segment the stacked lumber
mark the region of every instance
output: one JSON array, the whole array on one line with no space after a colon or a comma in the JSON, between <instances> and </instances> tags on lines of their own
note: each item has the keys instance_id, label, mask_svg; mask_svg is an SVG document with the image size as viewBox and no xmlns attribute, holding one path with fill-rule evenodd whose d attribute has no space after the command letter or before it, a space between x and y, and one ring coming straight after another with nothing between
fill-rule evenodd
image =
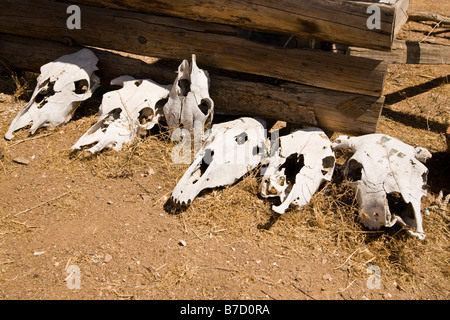
<instances>
[{"instance_id":1,"label":"stacked lumber","mask_svg":"<svg viewBox=\"0 0 450 320\"><path fill-rule=\"evenodd\" d=\"M126 74L170 84L174 79L177 63L196 54L199 66L210 71L211 81L211 96L218 112L240 115L251 115L286 121L300 125L316 125L325 130L359 134L375 132L384 99L383 90L387 62L377 58L360 56L304 47L290 47L252 40L244 36L249 31L312 39L380 52L390 52L397 32L406 19L407 0L389 1L315 0L243 0L209 1L135 0L127 1L79 0L70 2L45 0L0 0L0 58L13 67L37 72L40 66L64 54L71 53L84 46L91 47L99 58L100 74L103 80ZM75 3L81 10L81 30L66 28L68 6ZM367 29L368 6L375 3L380 9L381 29ZM141 57L152 57L166 60L170 63L150 63Z\"/></svg>"}]
</instances>

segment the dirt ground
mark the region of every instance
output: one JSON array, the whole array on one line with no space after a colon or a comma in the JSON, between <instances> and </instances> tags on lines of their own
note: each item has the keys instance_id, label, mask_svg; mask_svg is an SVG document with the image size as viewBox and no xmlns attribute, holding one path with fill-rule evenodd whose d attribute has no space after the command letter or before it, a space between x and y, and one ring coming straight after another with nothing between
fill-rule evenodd
<instances>
[{"instance_id":1,"label":"dirt ground","mask_svg":"<svg viewBox=\"0 0 450 320\"><path fill-rule=\"evenodd\" d=\"M450 66L390 65L385 88L386 101L377 132L388 134L410 144L425 147L434 155L428 163L430 192L421 204L426 239L422 241L410 236L400 226L371 232L357 222L353 192L336 179L315 195L311 203L300 211L292 210L277 218L271 211L271 202L258 196L259 175L250 175L231 187L211 191L197 198L188 210L178 215L169 215L162 206L188 165L172 164L171 151L174 145L163 131L138 140L120 152L107 151L94 156L71 152L70 148L97 119L96 110L101 97L82 105L69 123L54 130L39 130L35 136L29 136L27 130L18 131L13 141L0 141L0 299L271 299L301 300L322 299L340 300L345 299L431 299L446 300L450 298L449 209L439 198L440 191L447 196L450 188L450 159L444 133L450 122ZM12 120L23 105L32 86L22 87L28 79L3 74L0 89L0 135L3 136ZM408 39L450 44L450 31L427 24L410 22L399 37ZM425 10L450 15L450 4L446 0L412 1L411 10ZM28 163L16 163L19 157ZM80 283L71 282L79 275Z\"/></svg>"}]
</instances>

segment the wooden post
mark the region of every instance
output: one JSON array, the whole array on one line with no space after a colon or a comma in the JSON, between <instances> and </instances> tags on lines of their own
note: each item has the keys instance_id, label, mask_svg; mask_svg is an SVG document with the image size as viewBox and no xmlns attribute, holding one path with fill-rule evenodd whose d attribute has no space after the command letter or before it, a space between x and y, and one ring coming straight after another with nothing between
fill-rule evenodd
<instances>
[{"instance_id":1,"label":"wooden post","mask_svg":"<svg viewBox=\"0 0 450 320\"><path fill-rule=\"evenodd\" d=\"M390 63L411 64L428 64L433 65L446 64L450 64L450 46L434 44L430 44L410 41L396 40L394 43L392 51L388 52L355 47L348 47L348 55L368 58L372 59L383 60Z\"/></svg>"}]
</instances>

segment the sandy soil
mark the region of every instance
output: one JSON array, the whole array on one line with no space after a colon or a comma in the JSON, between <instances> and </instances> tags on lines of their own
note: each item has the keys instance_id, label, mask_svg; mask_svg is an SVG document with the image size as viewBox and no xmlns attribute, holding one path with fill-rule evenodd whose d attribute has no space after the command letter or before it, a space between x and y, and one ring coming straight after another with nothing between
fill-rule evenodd
<instances>
[{"instance_id":1,"label":"sandy soil","mask_svg":"<svg viewBox=\"0 0 450 320\"><path fill-rule=\"evenodd\" d=\"M12 141L0 143L0 299L291 299L295 300L330 299L450 299L449 238L448 207L436 208L439 191L448 194L450 186L449 158L444 132L450 121L450 66L390 65L385 89L386 101L377 132L391 135L407 143L428 148L434 154L429 164L430 194L423 200L424 226L427 238L423 241L412 238L400 228L371 232L357 223L350 193L340 187L326 186L309 207L299 211L291 211L275 220L269 202L258 197L258 176L249 176L232 187L212 191L198 198L185 213L170 216L162 207L187 166L173 164L170 159L172 143L162 133L141 139L119 152L108 151L92 157L70 153L70 147L96 121L95 106L99 98L82 107L69 124L51 131L41 130L32 138L22 129ZM15 99L13 91L4 87L0 97L0 136L26 101ZM433 26L419 23L407 23L401 37L419 41L430 33ZM450 4L445 0L413 2L412 9L425 9L444 14L450 14ZM426 39L450 44L450 32L443 32ZM373 288L373 267L381 272L379 287ZM71 280L79 274L79 290ZM26 158L28 164L15 163L18 157Z\"/></svg>"}]
</instances>

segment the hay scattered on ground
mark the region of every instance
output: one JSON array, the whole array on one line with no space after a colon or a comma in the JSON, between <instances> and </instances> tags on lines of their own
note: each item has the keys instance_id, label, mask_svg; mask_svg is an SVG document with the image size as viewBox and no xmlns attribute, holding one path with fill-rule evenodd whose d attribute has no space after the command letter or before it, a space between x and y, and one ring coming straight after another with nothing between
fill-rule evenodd
<instances>
[{"instance_id":1,"label":"hay scattered on ground","mask_svg":"<svg viewBox=\"0 0 450 320\"><path fill-rule=\"evenodd\" d=\"M347 271L349 279L367 280L367 267L373 264L378 266L383 272L383 281L395 283L400 290L419 291L423 283L422 278L427 277L426 283L435 293L437 298L448 297L445 285L441 284L442 278L426 276L427 268L431 267L445 278L450 277L449 260L449 230L448 207L439 206L439 194L430 192L423 202L423 224L427 237L424 242L409 236L405 230L397 226L376 231L366 229L359 223L354 192L342 178L338 166L332 182L323 186L308 205L299 210L290 210L281 216L274 214L271 208L273 201L258 197L261 177L256 169L233 186L203 192L185 212L176 216L180 225L189 230L197 230L198 234L224 232L244 241L255 241L261 248L277 246L300 256L318 249L342 262L337 268ZM86 172L105 180L133 179L137 175L144 174L150 168L157 169L159 178L164 185L174 187L189 165L174 164L171 160L171 153L175 145L165 127L158 128L149 136L139 138L119 152L105 151L95 155L69 150L74 141L98 119L92 111L89 115L80 116L66 125L53 131L40 130L35 137L47 145L44 167L74 177ZM425 121L426 128L416 129L399 123L399 113L392 114L387 112L380 123L379 132L386 132L406 142L425 146L437 152L445 150L442 134L432 130L431 116L417 119L423 127ZM198 277L202 270L197 266L181 263L168 271L164 278L156 278L158 287L162 288ZM34 227L10 214L0 216L0 235L31 233ZM12 144L22 140L26 143L29 138L22 130L15 141L0 145L0 174L7 175L14 171L8 151ZM7 80L3 77L0 83L0 92L13 92L14 100L22 97L29 88L17 75ZM71 197L56 199L53 204L69 208L72 201L76 201L76 192ZM132 298L125 293L116 292L118 298ZM1 120L3 127L9 126L5 121L9 116ZM17 110L24 101L20 101L15 105ZM443 106L442 100L438 100L439 108ZM434 119L443 116L439 112ZM67 148L58 148L63 143Z\"/></svg>"}]
</instances>

